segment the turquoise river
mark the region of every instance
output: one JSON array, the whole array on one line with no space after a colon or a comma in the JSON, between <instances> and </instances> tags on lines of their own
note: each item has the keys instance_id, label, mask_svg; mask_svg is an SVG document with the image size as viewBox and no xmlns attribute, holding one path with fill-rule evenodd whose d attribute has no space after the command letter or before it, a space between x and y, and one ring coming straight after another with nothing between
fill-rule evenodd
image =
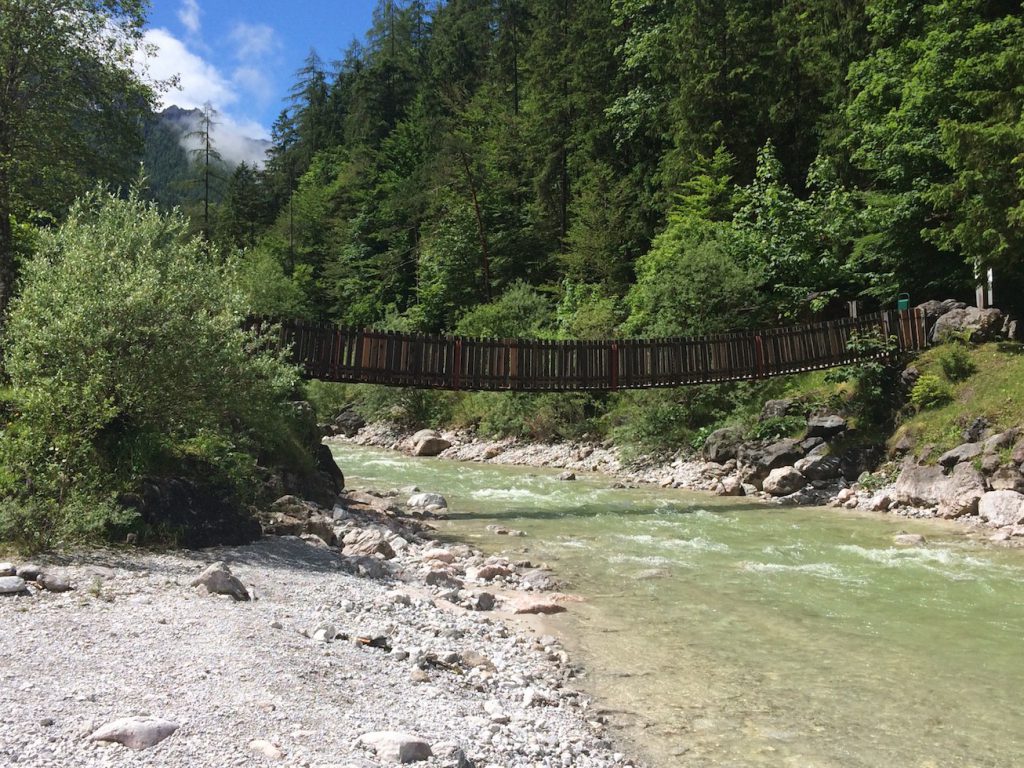
<instances>
[{"instance_id":1,"label":"turquoise river","mask_svg":"<svg viewBox=\"0 0 1024 768\"><path fill-rule=\"evenodd\" d=\"M483 549L549 564L572 592L586 598L553 622L587 672L583 684L620 725L633 751L658 768L954 768L1011 768L1024 765L1024 551L993 548L946 524L820 509L782 509L666 489L613 490L607 477L591 476L560 483L552 471L410 458L395 453L338 445L332 447L350 486L383 489L412 485L447 496L452 514L439 531L441 538L466 540ZM920 548L893 547L892 537L901 530L925 534L928 544ZM485 529L493 522L526 531L526 538L496 537Z\"/></svg>"}]
</instances>

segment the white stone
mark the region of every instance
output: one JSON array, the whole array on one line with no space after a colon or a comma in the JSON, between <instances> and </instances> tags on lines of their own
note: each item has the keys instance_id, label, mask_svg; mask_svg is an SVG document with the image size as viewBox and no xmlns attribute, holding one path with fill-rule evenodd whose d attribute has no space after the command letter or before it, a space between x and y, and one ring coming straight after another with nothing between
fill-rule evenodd
<instances>
[{"instance_id":1,"label":"white stone","mask_svg":"<svg viewBox=\"0 0 1024 768\"><path fill-rule=\"evenodd\" d=\"M20 594L26 592L26 583L24 579L16 576L4 576L0 578L0 594Z\"/></svg>"},{"instance_id":2,"label":"white stone","mask_svg":"<svg viewBox=\"0 0 1024 768\"><path fill-rule=\"evenodd\" d=\"M212 564L190 583L195 587L203 586L211 593L229 595L235 600L244 601L250 600L250 595L241 581L231 574L230 570L224 562L219 561Z\"/></svg>"},{"instance_id":3,"label":"white stone","mask_svg":"<svg viewBox=\"0 0 1024 768\"><path fill-rule=\"evenodd\" d=\"M359 737L359 742L372 748L377 756L381 759L405 764L425 760L432 756L430 744L426 741L416 736L396 731L381 731L368 733Z\"/></svg>"},{"instance_id":4,"label":"white stone","mask_svg":"<svg viewBox=\"0 0 1024 768\"><path fill-rule=\"evenodd\" d=\"M250 750L271 760L280 760L284 757L284 753L272 742L264 739L256 739L249 742L249 746Z\"/></svg>"},{"instance_id":5,"label":"white stone","mask_svg":"<svg viewBox=\"0 0 1024 768\"><path fill-rule=\"evenodd\" d=\"M980 516L991 524L998 527L1016 525L1024 520L1024 495L1013 490L998 490L983 494L979 502L978 511Z\"/></svg>"},{"instance_id":6,"label":"white stone","mask_svg":"<svg viewBox=\"0 0 1024 768\"><path fill-rule=\"evenodd\" d=\"M178 724L172 721L157 717L131 717L115 720L105 725L90 735L90 741L106 741L118 743L135 750L145 749L151 747L167 738L179 728Z\"/></svg>"},{"instance_id":7,"label":"white stone","mask_svg":"<svg viewBox=\"0 0 1024 768\"><path fill-rule=\"evenodd\" d=\"M448 505L446 500L442 495L435 493L418 493L411 495L407 502L407 506L414 508L423 508L435 506L447 509Z\"/></svg>"},{"instance_id":8,"label":"white stone","mask_svg":"<svg viewBox=\"0 0 1024 768\"><path fill-rule=\"evenodd\" d=\"M763 482L763 490L774 496L787 496L803 488L806 484L806 477L793 467L780 467L771 471Z\"/></svg>"}]
</instances>

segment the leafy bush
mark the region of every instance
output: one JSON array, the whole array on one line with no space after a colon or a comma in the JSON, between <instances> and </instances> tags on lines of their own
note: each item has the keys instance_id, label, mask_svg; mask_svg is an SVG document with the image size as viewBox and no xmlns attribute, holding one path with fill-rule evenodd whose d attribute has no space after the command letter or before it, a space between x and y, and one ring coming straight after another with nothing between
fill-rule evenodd
<instances>
[{"instance_id":1,"label":"leafy bush","mask_svg":"<svg viewBox=\"0 0 1024 768\"><path fill-rule=\"evenodd\" d=\"M792 415L770 418L763 421L758 421L750 431L749 436L755 440L768 440L796 436L803 432L806 427L806 421L802 416Z\"/></svg>"},{"instance_id":2,"label":"leafy bush","mask_svg":"<svg viewBox=\"0 0 1024 768\"><path fill-rule=\"evenodd\" d=\"M547 338L553 336L554 311L550 301L532 287L522 282L517 282L495 301L475 307L465 314L457 324L455 332L460 335L478 337L503 338Z\"/></svg>"},{"instance_id":3,"label":"leafy bush","mask_svg":"<svg viewBox=\"0 0 1024 768\"><path fill-rule=\"evenodd\" d=\"M960 344L948 344L942 350L938 357L938 361L945 376L953 383L964 381L976 372L976 367L967 348Z\"/></svg>"},{"instance_id":4,"label":"leafy bush","mask_svg":"<svg viewBox=\"0 0 1024 768\"><path fill-rule=\"evenodd\" d=\"M541 441L578 438L590 429L588 421L593 411L593 399L590 395L569 393L544 393L540 394L507 392L509 393L488 393L474 396L473 401L477 408L485 404L477 427L481 434L498 437L511 436Z\"/></svg>"},{"instance_id":5,"label":"leafy bush","mask_svg":"<svg viewBox=\"0 0 1024 768\"><path fill-rule=\"evenodd\" d=\"M287 454L291 437L285 404L296 384L296 372L240 328L246 309L229 279L230 271L213 264L200 240L187 240L187 224L179 215L165 217L133 192L126 200L96 192L75 205L63 227L41 235L37 255L25 266L23 291L12 307L5 338L6 368L10 377L13 414L0 442L0 493L21 499L36 530L57 540L76 535L91 537L123 521L107 501L149 473L173 472L183 459L229 482L244 499L256 495L255 457ZM85 517L69 512L77 506L95 510ZM7 525L18 515L6 510Z\"/></svg>"},{"instance_id":6,"label":"leafy bush","mask_svg":"<svg viewBox=\"0 0 1024 768\"><path fill-rule=\"evenodd\" d=\"M881 427L887 424L896 408L897 394L895 368L887 356L893 345L893 339L886 339L875 333L852 335L847 346L850 351L861 356L861 360L851 365L829 371L824 378L827 383L850 383L854 385L852 396L846 407L860 419L863 427Z\"/></svg>"},{"instance_id":7,"label":"leafy bush","mask_svg":"<svg viewBox=\"0 0 1024 768\"><path fill-rule=\"evenodd\" d=\"M924 410L939 407L953 400L953 392L949 385L936 375L926 374L920 376L914 385L910 397L911 403L917 410Z\"/></svg>"}]
</instances>

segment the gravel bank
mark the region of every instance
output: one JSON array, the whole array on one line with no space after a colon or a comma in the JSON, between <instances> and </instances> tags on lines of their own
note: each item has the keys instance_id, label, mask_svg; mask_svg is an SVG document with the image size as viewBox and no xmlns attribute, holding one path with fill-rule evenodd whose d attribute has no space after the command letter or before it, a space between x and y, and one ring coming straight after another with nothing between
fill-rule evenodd
<instances>
[{"instance_id":1,"label":"gravel bank","mask_svg":"<svg viewBox=\"0 0 1024 768\"><path fill-rule=\"evenodd\" d=\"M28 596L0 596L0 625L8 629L0 664L0 766L187 766L196 768L268 764L366 768L390 764L378 739L360 739L372 731L398 731L424 740L433 754L418 765L505 768L605 767L637 765L616 752L601 718L572 683L578 671L557 641L508 618L514 610L560 611L571 598L537 590L551 586L544 571L429 540L429 526L405 520L395 501L364 495L332 511L344 550L378 548L377 555L345 554L315 537L268 537L250 546L189 552L98 551L42 564L45 570L61 569L76 589L62 594L30 588ZM180 726L168 738L141 752L88 738L100 727L121 717L161 717ZM246 602L191 586L192 580L214 561L224 561L253 597ZM469 610L489 607L493 595L498 610Z\"/></svg>"}]
</instances>

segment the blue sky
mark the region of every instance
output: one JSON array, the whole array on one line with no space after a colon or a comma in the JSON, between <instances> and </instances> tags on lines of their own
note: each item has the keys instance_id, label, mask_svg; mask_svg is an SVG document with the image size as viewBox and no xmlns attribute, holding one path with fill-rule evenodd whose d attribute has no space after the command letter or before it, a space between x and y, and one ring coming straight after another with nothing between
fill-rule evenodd
<instances>
[{"instance_id":1,"label":"blue sky","mask_svg":"<svg viewBox=\"0 0 1024 768\"><path fill-rule=\"evenodd\" d=\"M158 49L145 65L151 78L164 79L174 75L180 78L180 88L163 94L163 102L193 109L209 100L219 112L222 125L220 142L229 153L233 135L268 138L270 127L284 105L284 99L312 46L326 62L338 58L353 39L362 38L369 27L376 0L151 0L146 40Z\"/></svg>"}]
</instances>

